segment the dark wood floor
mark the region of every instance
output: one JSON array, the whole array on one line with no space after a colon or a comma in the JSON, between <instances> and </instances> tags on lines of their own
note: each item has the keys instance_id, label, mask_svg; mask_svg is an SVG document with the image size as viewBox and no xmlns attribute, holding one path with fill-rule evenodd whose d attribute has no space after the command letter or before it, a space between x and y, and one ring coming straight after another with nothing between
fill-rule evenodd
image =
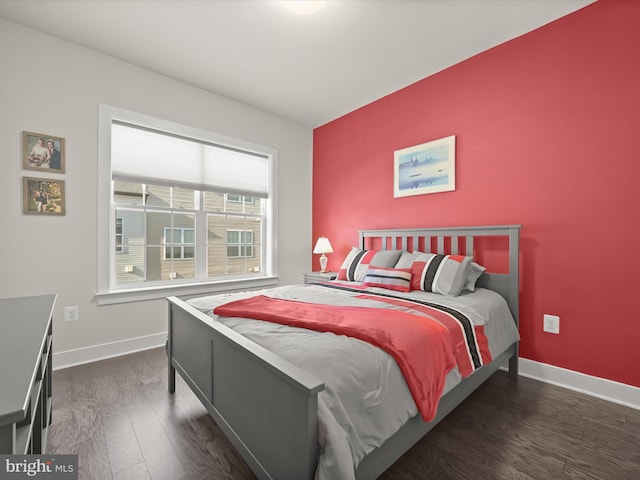
<instances>
[{"instance_id":1,"label":"dark wood floor","mask_svg":"<svg viewBox=\"0 0 640 480\"><path fill-rule=\"evenodd\" d=\"M553 480L557 479L640 480L640 412L529 379L510 380L504 373L498 372L386 472L381 478L388 480L416 479L445 480ZM147 479L250 479L254 478L202 406L178 375L175 396L167 394L167 366L163 348L57 371L53 375L53 422L48 435L47 453L78 453L80 479L142 480Z\"/></svg>"}]
</instances>

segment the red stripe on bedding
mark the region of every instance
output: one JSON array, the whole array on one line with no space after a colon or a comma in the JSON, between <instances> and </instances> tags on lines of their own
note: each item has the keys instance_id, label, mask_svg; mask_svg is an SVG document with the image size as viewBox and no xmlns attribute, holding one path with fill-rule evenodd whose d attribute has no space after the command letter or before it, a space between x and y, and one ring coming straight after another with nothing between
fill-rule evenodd
<instances>
[{"instance_id":1,"label":"red stripe on bedding","mask_svg":"<svg viewBox=\"0 0 640 480\"><path fill-rule=\"evenodd\" d=\"M406 300L363 294L356 297L388 303L394 305L407 307L420 312L443 324L449 331L456 345L456 357L460 374L464 378L469 375L474 371L474 367L473 362L465 334L464 329L458 320L452 315L444 311L414 302ZM484 326L474 326L475 338L474 340L481 357L483 366L489 363L493 360L488 345L488 339L484 332Z\"/></svg>"},{"instance_id":2,"label":"red stripe on bedding","mask_svg":"<svg viewBox=\"0 0 640 480\"><path fill-rule=\"evenodd\" d=\"M402 372L423 419L428 422L435 417L439 400L443 390L447 373L453 369L456 364L454 343L447 329L437 322L425 317L395 310L361 307L339 306L309 303L268 297L260 295L251 298L235 301L216 307L212 312L220 316L251 318L297 327L349 336L365 341L384 350L394 358Z\"/></svg>"},{"instance_id":3,"label":"red stripe on bedding","mask_svg":"<svg viewBox=\"0 0 640 480\"><path fill-rule=\"evenodd\" d=\"M492 356L490 352L488 342L488 338L484 331L484 326L473 326L476 333L476 339L482 360L483 365L489 364L492 360Z\"/></svg>"},{"instance_id":4,"label":"red stripe on bedding","mask_svg":"<svg viewBox=\"0 0 640 480\"><path fill-rule=\"evenodd\" d=\"M445 312L423 305L418 304L400 299L386 298L364 294L362 295L357 295L357 298L361 298L409 308L421 313L438 322L448 329L456 347L456 358L458 369L462 377L464 378L473 373L474 369L473 361L468 347L467 340L462 325L451 315Z\"/></svg>"}]
</instances>

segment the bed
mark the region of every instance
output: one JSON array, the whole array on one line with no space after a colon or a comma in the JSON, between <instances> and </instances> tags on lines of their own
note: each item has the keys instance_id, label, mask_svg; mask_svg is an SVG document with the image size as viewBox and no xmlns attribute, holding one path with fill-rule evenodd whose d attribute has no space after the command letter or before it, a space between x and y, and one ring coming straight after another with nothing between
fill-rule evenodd
<instances>
[{"instance_id":1,"label":"bed","mask_svg":"<svg viewBox=\"0 0 640 480\"><path fill-rule=\"evenodd\" d=\"M262 292L246 293L185 301L172 296L168 300L168 358L169 392L175 392L175 371L180 374L259 479L313 479L320 469L319 452L326 450L326 425L320 412L324 412L326 382L313 372L261 345L256 341L210 313L210 302L220 305L238 298L249 298ZM478 295L492 295L504 300L512 321L517 328L519 305L519 225L491 226L378 230L359 231L359 249L415 251L477 256L478 245L487 248L492 256L496 248L504 251L505 260L500 263L509 267L507 273L497 273L486 270L476 281ZM515 337L493 355L491 362L482 365L465 378L454 381L440 398L433 418L428 423L423 415L414 414L390 435L362 454L353 473L355 479L373 479L381 474L499 368L508 365L509 375L515 379L518 373L518 341ZM344 298L343 290L356 290L343 281L341 285L314 285L281 287L286 295L298 297L300 292L317 295L335 289ZM274 290L266 296L277 296Z\"/></svg>"}]
</instances>

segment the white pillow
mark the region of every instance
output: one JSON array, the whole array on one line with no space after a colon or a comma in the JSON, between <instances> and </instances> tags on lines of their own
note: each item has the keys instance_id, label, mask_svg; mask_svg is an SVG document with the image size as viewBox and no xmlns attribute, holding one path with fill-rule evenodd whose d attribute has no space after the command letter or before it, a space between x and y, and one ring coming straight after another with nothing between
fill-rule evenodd
<instances>
[{"instance_id":1,"label":"white pillow","mask_svg":"<svg viewBox=\"0 0 640 480\"><path fill-rule=\"evenodd\" d=\"M477 281L486 269L486 268L474 262L471 262L468 267L466 274L465 282L462 290L471 291L471 292L475 291L475 285Z\"/></svg>"}]
</instances>

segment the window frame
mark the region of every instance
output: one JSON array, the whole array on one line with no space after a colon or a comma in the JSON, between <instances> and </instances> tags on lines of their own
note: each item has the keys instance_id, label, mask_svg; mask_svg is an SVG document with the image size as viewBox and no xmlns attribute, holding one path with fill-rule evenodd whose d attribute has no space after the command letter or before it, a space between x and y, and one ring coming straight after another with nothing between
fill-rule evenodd
<instances>
[{"instance_id":1,"label":"window frame","mask_svg":"<svg viewBox=\"0 0 640 480\"><path fill-rule=\"evenodd\" d=\"M278 283L277 260L277 175L278 153L276 149L138 113L104 104L98 104L98 271L96 296L99 305L161 298L172 295L186 295L223 292L240 289L274 286ZM111 200L112 183L111 164L111 126L114 121L150 128L160 131L204 141L266 156L269 163L269 196L265 201L265 228L261 254L264 259L264 272L224 277L213 280L205 277L204 281L191 279L182 283L163 283L150 285L115 285L115 261L115 208ZM196 252L200 245L206 245L206 238L198 238L196 240ZM204 228L203 237L207 233Z\"/></svg>"}]
</instances>

